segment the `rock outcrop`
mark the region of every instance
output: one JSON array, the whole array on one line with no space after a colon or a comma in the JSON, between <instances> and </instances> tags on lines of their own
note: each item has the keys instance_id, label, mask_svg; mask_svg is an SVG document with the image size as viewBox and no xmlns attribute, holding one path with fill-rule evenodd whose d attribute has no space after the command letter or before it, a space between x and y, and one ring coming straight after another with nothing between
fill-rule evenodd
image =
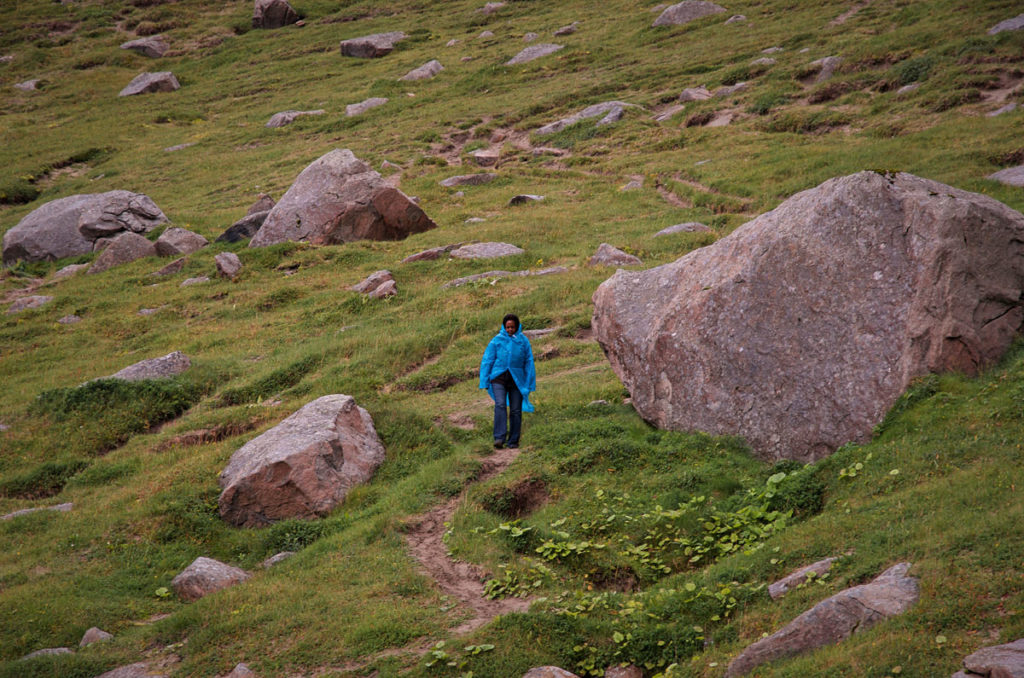
<instances>
[{"instance_id":1,"label":"rock outcrop","mask_svg":"<svg viewBox=\"0 0 1024 678\"><path fill-rule=\"evenodd\" d=\"M542 43L527 47L521 51L515 56L504 64L508 66L523 64L549 55L563 49L562 45L550 43Z\"/></svg>"},{"instance_id":2,"label":"rock outcrop","mask_svg":"<svg viewBox=\"0 0 1024 678\"><path fill-rule=\"evenodd\" d=\"M668 235L679 233L704 232L710 232L710 228L699 222L685 222L668 227L654 234L654 237L658 237Z\"/></svg>"},{"instance_id":3,"label":"rock outcrop","mask_svg":"<svg viewBox=\"0 0 1024 678\"><path fill-rule=\"evenodd\" d=\"M96 274L139 259L157 255L156 245L143 236L133 232L125 232L112 239L88 270L87 274Z\"/></svg>"},{"instance_id":4,"label":"rock outcrop","mask_svg":"<svg viewBox=\"0 0 1024 678\"><path fill-rule=\"evenodd\" d=\"M239 257L235 254L231 252L223 252L215 255L215 264L219 275L233 280L238 274L242 268L242 264Z\"/></svg>"},{"instance_id":5,"label":"rock outcrop","mask_svg":"<svg viewBox=\"0 0 1024 678\"><path fill-rule=\"evenodd\" d=\"M990 175L986 178L1008 185L1018 187L1024 187L1024 165L1014 167L1001 170Z\"/></svg>"},{"instance_id":6,"label":"rock outcrop","mask_svg":"<svg viewBox=\"0 0 1024 678\"><path fill-rule=\"evenodd\" d=\"M180 88L180 84L172 72L158 72L154 73L144 73L137 76L124 88L119 93L118 97L132 96L146 93L171 92Z\"/></svg>"},{"instance_id":7,"label":"rock outcrop","mask_svg":"<svg viewBox=\"0 0 1024 678\"><path fill-rule=\"evenodd\" d=\"M726 674L727 678L743 675L761 664L786 657L790 657L816 648L837 643L886 619L906 612L919 599L919 587L916 579L907 575L911 563L901 563L888 569L870 583L850 588L827 599L800 615L780 631L749 646L729 664Z\"/></svg>"},{"instance_id":8,"label":"rock outcrop","mask_svg":"<svg viewBox=\"0 0 1024 678\"><path fill-rule=\"evenodd\" d=\"M393 51L395 44L407 37L405 33L396 31L359 37L341 41L340 46L341 55L359 58L378 58L386 55Z\"/></svg>"},{"instance_id":9,"label":"rock outcrop","mask_svg":"<svg viewBox=\"0 0 1024 678\"><path fill-rule=\"evenodd\" d=\"M180 351L176 351L162 357L144 360L127 367L108 377L110 379L119 379L127 381L138 381L150 379L170 378L182 373L191 367L191 360Z\"/></svg>"},{"instance_id":10,"label":"rock outcrop","mask_svg":"<svg viewBox=\"0 0 1024 678\"><path fill-rule=\"evenodd\" d=\"M1019 678L1024 677L1024 639L1019 639L1013 642L997 646L983 648L971 654L963 660L964 671L957 672L951 678Z\"/></svg>"},{"instance_id":11,"label":"rock outcrop","mask_svg":"<svg viewBox=\"0 0 1024 678\"><path fill-rule=\"evenodd\" d=\"M209 243L205 237L183 228L176 227L166 229L155 242L155 250L158 255L167 257L188 255L204 247Z\"/></svg>"},{"instance_id":12,"label":"rock outcrop","mask_svg":"<svg viewBox=\"0 0 1024 678\"><path fill-rule=\"evenodd\" d=\"M301 18L286 0L255 0L252 21L252 28L257 29L275 29L296 23Z\"/></svg>"},{"instance_id":13,"label":"rock outcrop","mask_svg":"<svg viewBox=\"0 0 1024 678\"><path fill-rule=\"evenodd\" d=\"M120 49L131 50L150 58L162 58L168 49L168 44L162 35L153 35L122 43Z\"/></svg>"},{"instance_id":14,"label":"rock outcrop","mask_svg":"<svg viewBox=\"0 0 1024 678\"><path fill-rule=\"evenodd\" d=\"M1005 20L997 24L987 31L987 35L994 35L1006 31L1014 31L1024 29L1024 14L1021 14L1013 18Z\"/></svg>"},{"instance_id":15,"label":"rock outcrop","mask_svg":"<svg viewBox=\"0 0 1024 678\"><path fill-rule=\"evenodd\" d=\"M292 123L299 117L312 116L319 116L324 115L326 111L322 109L304 111L296 110L291 110L279 112L273 115L264 126L270 128L278 128L283 127Z\"/></svg>"},{"instance_id":16,"label":"rock outcrop","mask_svg":"<svg viewBox=\"0 0 1024 678\"><path fill-rule=\"evenodd\" d=\"M251 577L246 571L206 557L198 557L194 562L172 580L172 588L184 601L194 601L216 591L233 586Z\"/></svg>"},{"instance_id":17,"label":"rock outcrop","mask_svg":"<svg viewBox=\"0 0 1024 678\"><path fill-rule=\"evenodd\" d=\"M11 304L5 314L10 315L31 309L39 308L49 303L53 300L53 296L41 295L29 295L18 299Z\"/></svg>"},{"instance_id":18,"label":"rock outcrop","mask_svg":"<svg viewBox=\"0 0 1024 678\"><path fill-rule=\"evenodd\" d=\"M219 478L223 490L219 499L220 516L236 526L260 526L288 518L312 518L326 514L342 500L353 486L368 481L385 458L385 450L378 437L369 413L358 405L351 396L337 394L322 397L309 403L275 427L247 443L234 454Z\"/></svg>"},{"instance_id":19,"label":"rock outcrop","mask_svg":"<svg viewBox=\"0 0 1024 678\"><path fill-rule=\"evenodd\" d=\"M306 241L316 244L337 244L361 239L396 240L436 227L423 210L399 190L388 185L382 177L347 149L336 149L319 158L305 169L268 215L262 226L250 242L250 247L259 247L287 241Z\"/></svg>"},{"instance_id":20,"label":"rock outcrop","mask_svg":"<svg viewBox=\"0 0 1024 678\"><path fill-rule=\"evenodd\" d=\"M89 253L97 248L97 241L115 236L126 231L145 233L169 220L151 199L144 195L121 190L97 194L81 194L51 201L32 211L4 234L2 244L4 264L19 260L34 261L52 260Z\"/></svg>"},{"instance_id":21,"label":"rock outcrop","mask_svg":"<svg viewBox=\"0 0 1024 678\"><path fill-rule=\"evenodd\" d=\"M477 174L461 175L450 177L441 181L440 184L445 187L474 186L488 183L496 179L498 175L494 173L475 173Z\"/></svg>"},{"instance_id":22,"label":"rock outcrop","mask_svg":"<svg viewBox=\"0 0 1024 678\"><path fill-rule=\"evenodd\" d=\"M495 242L486 242L467 245L453 250L449 253L453 258L460 259L489 259L522 254L526 251L509 243Z\"/></svg>"},{"instance_id":23,"label":"rock outcrop","mask_svg":"<svg viewBox=\"0 0 1024 678\"><path fill-rule=\"evenodd\" d=\"M708 16L726 12L725 8L711 2L696 0L684 0L684 1L670 6L664 9L652 25L656 27L681 25Z\"/></svg>"},{"instance_id":24,"label":"rock outcrop","mask_svg":"<svg viewBox=\"0 0 1024 678\"><path fill-rule=\"evenodd\" d=\"M710 246L695 251L672 263L642 272L621 271L600 286L594 296L594 331L613 367L632 395L634 406L646 420L663 428L745 436L759 458L815 461L849 441L865 441L913 379L931 372L958 371L973 374L1001 357L1024 323L1024 215L992 199L907 174L860 173L831 180L793 197Z\"/></svg>"},{"instance_id":25,"label":"rock outcrop","mask_svg":"<svg viewBox=\"0 0 1024 678\"><path fill-rule=\"evenodd\" d=\"M600 117L596 124L598 127L620 121L624 114L625 108L632 105L618 101L608 101L589 106L575 114L543 126L537 129L535 133L540 136L550 135L579 122L586 119Z\"/></svg>"},{"instance_id":26,"label":"rock outcrop","mask_svg":"<svg viewBox=\"0 0 1024 678\"><path fill-rule=\"evenodd\" d=\"M772 600L780 598L790 591L803 585L813 578L822 576L830 570L832 565L837 559L836 557L829 557L794 571L785 577L769 585L768 591Z\"/></svg>"}]
</instances>

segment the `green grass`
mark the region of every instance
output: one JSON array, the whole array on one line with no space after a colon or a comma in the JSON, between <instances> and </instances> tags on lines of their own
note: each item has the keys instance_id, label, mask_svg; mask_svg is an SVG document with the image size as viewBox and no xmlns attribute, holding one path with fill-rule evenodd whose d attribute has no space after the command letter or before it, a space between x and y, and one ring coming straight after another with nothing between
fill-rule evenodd
<instances>
[{"instance_id":1,"label":"green grass","mask_svg":"<svg viewBox=\"0 0 1024 678\"><path fill-rule=\"evenodd\" d=\"M514 676L543 663L597 676L611 662L634 661L652 675L718 677L739 650L836 590L869 580L895 561L913 561L923 598L909 613L832 648L760 668L751 675L919 676L951 675L970 651L1022 637L1020 456L1024 430L1024 354L1018 346L998 367L975 379L946 375L924 379L896 404L867 445L848 446L809 468L758 463L740 439L658 431L638 419L598 345L587 339L593 290L613 272L585 264L602 241L637 254L648 268L675 260L825 179L875 167L909 171L1024 208L1024 193L984 177L1021 161L1020 112L987 119L1002 102L987 99L1021 77L1024 31L987 36L987 28L1017 13L1013 2L872 3L836 26L849 3L744 2L727 9L749 20L733 25L716 16L683 27L652 29L651 3L513 2L487 17L476 0L440 3L306 0L296 5L307 25L272 31L250 30L251 5L183 0L174 3L28 0L0 6L0 95L0 233L49 199L121 188L148 194L172 221L214 240L264 191L278 200L303 167L333 148L349 148L376 169L385 160L401 165L400 189L417 198L439 228L396 242L207 247L171 277L149 276L166 262L150 259L40 287L53 303L0 320L0 513L72 501L71 513L36 512L0 526L0 676L89 676L145 657L178 657L175 676L218 676L244 660L261 675ZM375 478L324 519L243 531L217 517L218 476L234 451L317 396L348 393L370 412L389 454ZM528 449L504 474L473 484L489 446L489 404L474 375L483 347L510 310L529 328L557 328L536 342L539 390L524 432ZM483 568L496 596L529 590L546 599L526 613L507 615L464 638L451 635L466 615L415 567L403 540L412 517L464 492L446 539L452 553ZM248 583L188 605L160 592L197 556L213 557L255 572ZM493 262L397 262L420 249L474 240L511 242L527 253ZM497 133L506 134L498 180L457 193L438 182L477 168L448 164L437 149L464 162ZM129 385L94 380L173 349L189 354L195 367L175 380ZM594 103L615 99L639 105L611 126L583 122L539 140L531 132ZM340 58L338 40L392 29L410 34L388 57L370 60ZM829 576L771 603L763 587L802 564L843 555ZM750 82L735 96L693 104L664 124L651 117L684 88ZM58 262L19 263L0 272L0 294L7 295L92 254ZM117 92L141 71L172 70L183 84L178 92L118 99ZM443 288L452 279L497 268L513 271L565 265L567 273ZM72 646L95 624L117 638L66 657L15 661L36 648ZM384 267L393 271L400 293L390 300L367 300L347 288ZM521 67L505 67L529 30L566 49ZM130 38L159 31L173 50L157 62L118 47ZM273 112L323 107L328 113L274 131L263 127ZM833 54L844 59L832 81L804 85L811 61ZM245 268L234 282L213 276L216 252L238 253ZM397 77L435 57L446 69L430 82L399 83ZM703 221L713 233L652 238L661 228L685 221ZM685 124L727 109L736 117L725 129ZM343 107L372 96L390 103L353 119ZM569 152L563 157L516 148L516 135ZM506 207L518 192L545 195L541 204ZM269 571L258 564L283 549L298 554ZM11 84L41 77L42 90L22 93ZM575 20L579 31L555 40L552 31ZM775 45L774 66L749 65ZM643 189L620 192L633 175L644 175ZM180 288L183 279L211 276L209 284ZM55 322L72 312L83 320L73 326ZM218 435L181 440L198 429Z\"/></svg>"}]
</instances>

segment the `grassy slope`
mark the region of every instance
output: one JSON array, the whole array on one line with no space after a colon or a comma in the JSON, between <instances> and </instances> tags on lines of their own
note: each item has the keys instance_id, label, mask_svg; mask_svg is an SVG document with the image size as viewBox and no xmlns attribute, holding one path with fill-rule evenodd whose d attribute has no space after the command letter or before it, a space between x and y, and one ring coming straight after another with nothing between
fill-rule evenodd
<instances>
[{"instance_id":1,"label":"grassy slope","mask_svg":"<svg viewBox=\"0 0 1024 678\"><path fill-rule=\"evenodd\" d=\"M406 519L461 489L486 451L487 406L468 374L501 315L512 307L530 327L561 326L563 331L534 345L554 355L539 366L538 412L526 423L533 452L487 488L476 488L454 522L452 549L500 574L504 563L526 578L531 558L490 533L502 522L488 497L526 477L544 482L552 501L524 523L549 537L562 528L576 536L623 491L644 511L705 494L727 508L772 473L745 455L739 442L650 431L630 410L598 347L574 338L589 322L591 292L609 273L582 266L600 242L612 242L657 266L709 242L709 236L649 237L665 226L694 219L713 225L716 237L824 179L867 168L903 169L1024 207L1024 194L982 178L1020 154L1020 113L984 118L997 104L975 99L1020 73L1024 35L985 36L987 28L1015 13L1015 2L874 2L837 27L828 23L851 7L846 3L743 2L727 5L749 21L725 26L720 17L673 29L650 29L652 3L514 2L489 19L472 2L305 2L306 27L234 33L248 23L250 3L54 3L37 0L0 6L0 52L16 59L0 67L1 186L32 176L43 193L32 203L0 207L0 231L48 199L123 188L148 193L174 222L214 239L263 191L279 197L302 168L331 148L347 147L376 167L385 159L403 166L401 189L418 197L440 228L399 243L359 243L322 249L290 244L257 251L231 245L246 265L240 280L180 289L182 279L212 272L215 247L192 256L183 273L153 282L151 260L41 289L56 301L0 323L0 421L12 427L0 437L0 511L73 500L72 514L37 514L0 525L0 675L92 675L145 654L181 656L180 675L212 675L245 660L264 676L331 671L382 650L444 639L459 615L413 567L401 539ZM730 656L825 595L903 559L914 561L924 598L911 613L837 647L760 671L762 675L915 675L947 675L977 646L1021 637L1020 450L1023 358L1019 352L978 381L947 377L927 385L870 445L845 449L809 472L825 486L825 509L772 537L760 549L665 577L641 576L641 590L764 583L813 558L853 550L830 579L773 605L762 592L742 596L728 618L717 622L689 606L643 599L665 617L635 632L683 637L698 622L712 642L691 661L683 647L678 675L721 675ZM258 533L229 529L216 518L217 475L237 447L316 396L350 392L373 414L390 454L377 479L323 522L281 524ZM542 662L579 670L589 656L613 657L613 632L631 627L616 593L586 616L553 614L571 595L638 566L609 548L588 559L558 563L540 585L548 608L493 624L466 641L497 646L465 661L476 676L509 676ZM68 387L174 349L192 356L198 401L184 416L102 455L99 431L77 432L28 407L43 390ZM436 151L452 136L469 129L471 142L486 142L492 130L525 131L609 98L643 105L617 124L597 130L586 124L537 142L571 149L562 161L506 147L499 180L457 196L438 181L473 168L440 165ZM505 270L570 265L569 274L440 290L446 280L495 267L485 262L396 262L421 248L472 239L514 242L528 253L499 263ZM287 547L304 547L295 559L239 588L187 605L155 593L196 556L211 556L251 569L265 557ZM683 88L749 79L749 63L776 44L778 62L733 99L692 104L665 124L650 119ZM338 40L387 29L412 35L384 60L341 59ZM553 29L580 20L559 54L515 69L502 66L532 30L549 42ZM117 642L60 659L16 665L12 660L40 647L71 645L93 624L117 634ZM180 54L155 61L116 48L142 20L160 27ZM183 85L177 93L118 99L115 93L144 70L173 70ZM388 302L365 302L345 288L381 267L394 271L401 293ZM803 87L798 80L810 60L834 54L846 60L831 84ZM164 448L177 433L220 426L236 433L217 443ZM457 675L459 671L401 656L376 660L383 676L411 663L417 675ZM691 114L733 108L740 118L726 128L686 127ZM67 262L12 268L1 281L5 293ZM447 69L431 82L397 83L396 78L433 57ZM326 108L279 131L262 127L277 110ZM343 107L371 96L389 96L389 105L346 120ZM667 656L630 640L621 655L660 662ZM543 193L546 202L516 209L504 206L514 193ZM43 77L43 91L23 94L10 84ZM67 486L44 498L47 478L64 474ZM447 416L473 418L476 433L453 427ZM899 98L893 89L917 77L922 88ZM634 174L646 177L641 191L618 191ZM670 206L656 184L694 206ZM597 397L613 402L607 411L581 407ZM55 324L69 312L84 318L77 326ZM839 472L859 462L865 467L855 478Z\"/></svg>"}]
</instances>

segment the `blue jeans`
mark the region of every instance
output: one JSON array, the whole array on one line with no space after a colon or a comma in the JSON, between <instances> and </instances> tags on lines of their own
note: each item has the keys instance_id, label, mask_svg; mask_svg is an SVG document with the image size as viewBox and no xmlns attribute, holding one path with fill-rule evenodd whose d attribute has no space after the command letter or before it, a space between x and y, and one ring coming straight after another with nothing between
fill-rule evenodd
<instances>
[{"instance_id":1,"label":"blue jeans","mask_svg":"<svg viewBox=\"0 0 1024 678\"><path fill-rule=\"evenodd\" d=\"M517 446L519 442L521 429L523 396L514 384L507 386L497 380L490 383L495 397L493 434L495 443L502 443L511 446ZM508 405L506 409L506 396Z\"/></svg>"}]
</instances>

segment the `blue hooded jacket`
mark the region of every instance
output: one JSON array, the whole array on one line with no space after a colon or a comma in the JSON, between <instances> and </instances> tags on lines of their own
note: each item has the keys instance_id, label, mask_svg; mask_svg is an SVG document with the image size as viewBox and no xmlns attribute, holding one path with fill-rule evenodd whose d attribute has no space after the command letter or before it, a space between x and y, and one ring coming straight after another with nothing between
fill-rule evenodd
<instances>
[{"instance_id":1,"label":"blue hooded jacket","mask_svg":"<svg viewBox=\"0 0 1024 678\"><path fill-rule=\"evenodd\" d=\"M536 375L532 350L529 340L521 332L521 322L515 334L510 336L503 327L487 346L482 359L480 369L480 389L486 389L493 400L494 392L490 382L508 370L523 397L523 412L533 412L534 408L528 398L528 393L536 390Z\"/></svg>"}]
</instances>

